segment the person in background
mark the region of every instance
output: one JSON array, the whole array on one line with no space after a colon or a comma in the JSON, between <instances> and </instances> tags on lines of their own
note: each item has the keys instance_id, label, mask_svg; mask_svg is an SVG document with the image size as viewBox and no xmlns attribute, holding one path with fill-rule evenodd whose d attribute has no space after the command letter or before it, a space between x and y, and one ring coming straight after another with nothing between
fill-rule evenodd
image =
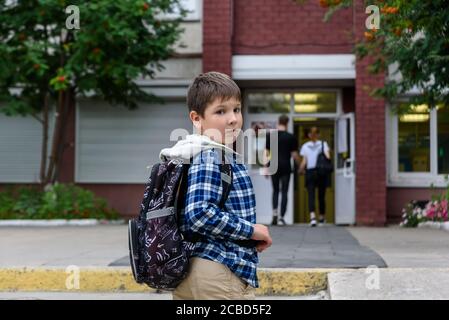
<instances>
[{"instance_id":1,"label":"person in background","mask_svg":"<svg viewBox=\"0 0 449 320\"><path fill-rule=\"evenodd\" d=\"M271 179L273 188L272 199L272 206L273 210L272 225L277 225L279 223L284 225L286 224L284 218L286 211L288 200L288 193L290 177L292 172L291 163L292 156L299 168L300 163L300 159L298 151L298 142L295 136L287 131L289 119L288 115L281 115L278 120L277 131L278 129L278 153L277 157L278 161L278 167L277 172L273 175L271 175ZM270 154L271 150L270 143L270 137L268 136L266 140L266 153ZM280 211L278 211L279 193L281 189L282 197ZM273 155L271 154L271 159L273 159Z\"/></svg>"},{"instance_id":2,"label":"person in background","mask_svg":"<svg viewBox=\"0 0 449 320\"><path fill-rule=\"evenodd\" d=\"M326 158L330 159L330 151L327 142L319 140L319 129L316 127L311 127L309 131L308 136L311 141L305 142L301 148L300 154L303 158L300 167L300 172L305 174L305 183L308 193L308 202L310 217L310 225L313 227L317 226L315 210L315 191L318 187L319 211L320 215L319 220L320 225L325 224L325 192L330 183L330 175L322 176L318 175L316 168L317 159L320 153L324 152Z\"/></svg>"}]
</instances>

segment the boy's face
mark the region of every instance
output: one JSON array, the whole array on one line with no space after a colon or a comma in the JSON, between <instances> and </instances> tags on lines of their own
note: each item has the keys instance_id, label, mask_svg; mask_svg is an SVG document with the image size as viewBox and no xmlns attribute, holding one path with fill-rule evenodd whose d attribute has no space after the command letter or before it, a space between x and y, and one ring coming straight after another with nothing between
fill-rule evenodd
<instances>
[{"instance_id":1,"label":"boy's face","mask_svg":"<svg viewBox=\"0 0 449 320\"><path fill-rule=\"evenodd\" d=\"M241 110L241 102L234 98L226 100L216 99L206 107L203 118L197 112L193 111L190 112L190 117L197 130L202 134L207 136L216 142L227 145L231 145L236 139L242 127L243 120Z\"/></svg>"}]
</instances>

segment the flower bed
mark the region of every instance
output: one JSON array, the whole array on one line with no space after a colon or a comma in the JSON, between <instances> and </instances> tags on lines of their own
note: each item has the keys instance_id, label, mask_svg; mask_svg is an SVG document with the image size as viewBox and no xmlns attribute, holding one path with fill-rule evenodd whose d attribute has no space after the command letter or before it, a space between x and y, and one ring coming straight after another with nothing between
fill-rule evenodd
<instances>
[{"instance_id":1,"label":"flower bed","mask_svg":"<svg viewBox=\"0 0 449 320\"><path fill-rule=\"evenodd\" d=\"M430 201L428 201L424 206L416 201L409 202L402 211L402 221L399 226L406 227L429 227L449 230L448 206L449 200L449 185L446 191L440 194L434 195Z\"/></svg>"}]
</instances>

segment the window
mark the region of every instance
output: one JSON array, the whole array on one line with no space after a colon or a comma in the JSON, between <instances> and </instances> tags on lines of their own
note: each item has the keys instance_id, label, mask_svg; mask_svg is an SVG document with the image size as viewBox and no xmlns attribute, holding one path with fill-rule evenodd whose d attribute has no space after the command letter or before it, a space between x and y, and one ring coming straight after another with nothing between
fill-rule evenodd
<instances>
[{"instance_id":1,"label":"window","mask_svg":"<svg viewBox=\"0 0 449 320\"><path fill-rule=\"evenodd\" d=\"M291 94L277 93L249 93L248 96L248 109L249 113L290 113L290 106Z\"/></svg>"},{"instance_id":2,"label":"window","mask_svg":"<svg viewBox=\"0 0 449 320\"><path fill-rule=\"evenodd\" d=\"M427 105L410 106L411 111L398 117L398 149L399 172L430 172L430 116L429 109Z\"/></svg>"},{"instance_id":3,"label":"window","mask_svg":"<svg viewBox=\"0 0 449 320\"><path fill-rule=\"evenodd\" d=\"M444 106L440 105L437 109L437 131L438 139L437 137L438 143L437 151L438 165L438 174L449 174L449 106Z\"/></svg>"},{"instance_id":4,"label":"window","mask_svg":"<svg viewBox=\"0 0 449 320\"><path fill-rule=\"evenodd\" d=\"M401 111L398 115L395 111L390 113L390 126L387 127L387 141L388 147L387 151L388 173L388 182L389 186L398 187L429 187L432 185L435 187L444 187L448 185L444 177L449 174L449 106L440 104L433 107L425 104L419 105L415 105L405 102L399 102L395 108Z\"/></svg>"},{"instance_id":5,"label":"window","mask_svg":"<svg viewBox=\"0 0 449 320\"><path fill-rule=\"evenodd\" d=\"M337 104L337 94L334 92L312 92L310 93L298 93L294 94L294 111L297 113L335 113Z\"/></svg>"},{"instance_id":6,"label":"window","mask_svg":"<svg viewBox=\"0 0 449 320\"><path fill-rule=\"evenodd\" d=\"M337 92L315 92L303 92L289 93L285 92L273 93L252 93L248 94L248 109L249 113L290 113L291 105L293 108L293 112L297 114L309 115L319 113L331 113L335 114L337 111Z\"/></svg>"}]
</instances>

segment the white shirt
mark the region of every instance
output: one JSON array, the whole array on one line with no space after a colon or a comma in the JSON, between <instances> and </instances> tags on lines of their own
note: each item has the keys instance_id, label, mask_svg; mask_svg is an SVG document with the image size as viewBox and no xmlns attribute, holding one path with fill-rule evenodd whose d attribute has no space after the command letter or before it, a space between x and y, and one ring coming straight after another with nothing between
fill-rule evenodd
<instances>
[{"instance_id":1,"label":"white shirt","mask_svg":"<svg viewBox=\"0 0 449 320\"><path fill-rule=\"evenodd\" d=\"M304 144L301 148L300 155L305 157L307 162L307 169L312 169L316 167L317 158L322 151L322 147L323 143L321 140L318 140L315 142L310 141ZM329 148L327 142L324 142L324 151L325 153L329 151Z\"/></svg>"}]
</instances>

